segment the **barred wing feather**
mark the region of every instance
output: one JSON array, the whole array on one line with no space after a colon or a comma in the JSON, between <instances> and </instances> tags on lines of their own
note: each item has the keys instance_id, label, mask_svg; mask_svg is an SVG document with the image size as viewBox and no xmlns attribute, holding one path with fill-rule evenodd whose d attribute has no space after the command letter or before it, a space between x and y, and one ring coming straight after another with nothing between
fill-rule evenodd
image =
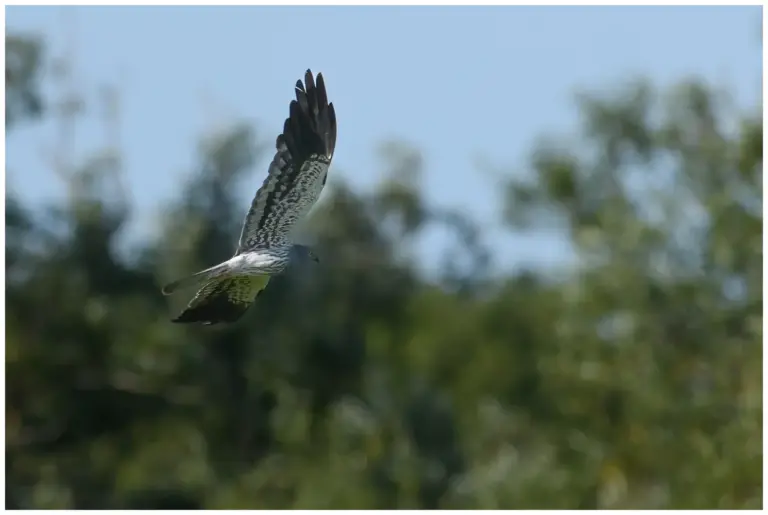
<instances>
[{"instance_id":1,"label":"barred wing feather","mask_svg":"<svg viewBox=\"0 0 768 515\"><path fill-rule=\"evenodd\" d=\"M322 74L318 74L316 84L310 70L306 71L304 85L300 79L296 85L296 99L290 102L289 117L285 120L283 132L277 137L276 146L277 151L269 167L268 176L256 194L244 221L237 253L260 247L270 247L285 244L290 230L297 220L305 216L317 200L325 184L336 141L336 120L333 104L328 102Z\"/></svg>"},{"instance_id":2,"label":"barred wing feather","mask_svg":"<svg viewBox=\"0 0 768 515\"><path fill-rule=\"evenodd\" d=\"M240 275L214 279L205 284L196 294L185 309L173 322L181 323L200 322L206 325L210 325L222 322L233 322L239 319L247 310L255 300L255 299L266 287L270 277L266 275L254 275L248 276Z\"/></svg>"}]
</instances>

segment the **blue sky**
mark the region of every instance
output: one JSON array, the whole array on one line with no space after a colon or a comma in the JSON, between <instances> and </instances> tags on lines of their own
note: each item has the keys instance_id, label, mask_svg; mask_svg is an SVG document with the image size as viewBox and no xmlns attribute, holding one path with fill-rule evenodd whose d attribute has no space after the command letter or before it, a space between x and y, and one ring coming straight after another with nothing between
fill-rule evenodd
<instances>
[{"instance_id":1,"label":"blue sky","mask_svg":"<svg viewBox=\"0 0 768 515\"><path fill-rule=\"evenodd\" d=\"M371 189L382 177L382 163L375 152L380 141L394 137L411 143L423 151L426 165L423 186L428 202L464 209L490 229L485 239L494 242L496 265L556 262L564 247L551 237L515 237L499 226L500 198L494 181L474 166L478 155L513 170L522 170L532 143L545 133L566 133L576 128L577 117L572 94L576 88L608 88L645 75L659 85L669 85L684 77L697 74L733 92L740 107L754 106L761 92L760 7L221 7L74 7L79 82L94 99L102 83L120 83L123 111L121 138L126 157L126 175L136 210L131 235L150 235L164 201L176 193L176 185L194 165L197 139L214 119L243 119L254 122L260 135L271 142L282 125L295 82L307 67L323 73L340 122L333 172L358 189ZM46 201L61 197L63 190L41 157L41 148L54 142L56 126L47 123L14 131L6 139L10 186L29 200ZM61 54L66 37L61 7L6 7L7 29L44 33L51 55ZM76 133L76 154L84 158L105 142L97 108L84 117ZM447 242L439 231L428 234L419 245L426 262L437 259ZM246 182L253 190L243 194L243 211L264 177L265 161Z\"/></svg>"}]
</instances>

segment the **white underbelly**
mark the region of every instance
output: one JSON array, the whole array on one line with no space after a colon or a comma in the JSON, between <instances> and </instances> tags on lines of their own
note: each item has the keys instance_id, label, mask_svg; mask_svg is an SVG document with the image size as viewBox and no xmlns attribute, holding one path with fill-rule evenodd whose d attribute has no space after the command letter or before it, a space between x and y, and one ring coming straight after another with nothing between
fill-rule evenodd
<instances>
[{"instance_id":1,"label":"white underbelly","mask_svg":"<svg viewBox=\"0 0 768 515\"><path fill-rule=\"evenodd\" d=\"M244 253L232 258L233 264L233 270L244 275L266 275L278 273L285 269L288 263L288 257L264 251L253 251Z\"/></svg>"}]
</instances>

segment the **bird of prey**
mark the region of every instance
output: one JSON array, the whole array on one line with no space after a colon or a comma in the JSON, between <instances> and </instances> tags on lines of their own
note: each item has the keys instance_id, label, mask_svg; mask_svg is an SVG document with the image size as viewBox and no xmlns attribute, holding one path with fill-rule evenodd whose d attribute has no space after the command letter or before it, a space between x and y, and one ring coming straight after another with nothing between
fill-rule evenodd
<instances>
[{"instance_id":1,"label":"bird of prey","mask_svg":"<svg viewBox=\"0 0 768 515\"><path fill-rule=\"evenodd\" d=\"M171 283L162 288L163 295L169 295L187 285L204 283L185 309L173 322L182 323L200 322L206 325L233 322L239 319L255 300L256 296L266 287L272 275L283 272L290 265L318 260L309 247L292 243L289 234L295 223L307 214L318 198L326 182L327 175L334 151L337 131L334 107L328 100L322 74L318 74L315 82L311 70L306 70L304 81L298 80L295 87L296 99L291 101L282 132L276 139L276 151L265 180L257 192L245 218L236 252L231 259L190 276Z\"/></svg>"}]
</instances>

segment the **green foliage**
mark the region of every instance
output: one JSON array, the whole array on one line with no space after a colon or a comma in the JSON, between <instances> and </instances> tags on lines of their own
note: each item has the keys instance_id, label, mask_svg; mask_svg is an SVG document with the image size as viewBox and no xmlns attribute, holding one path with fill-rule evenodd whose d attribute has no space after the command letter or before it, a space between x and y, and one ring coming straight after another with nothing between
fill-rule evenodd
<instances>
[{"instance_id":1,"label":"green foliage","mask_svg":"<svg viewBox=\"0 0 768 515\"><path fill-rule=\"evenodd\" d=\"M208 328L179 326L168 321L179 306L166 304L158 285L231 255L245 207L235 195L263 148L247 125L207 139L201 147L198 168L168 211L158 235L131 261L116 253L121 228L131 211L114 203L98 187L74 196L58 212L66 231L49 231L18 199L6 199L6 495L9 508L760 508L762 499L761 191L762 127L758 113L741 117L737 130L725 128L728 114L718 96L694 80L669 93L639 84L615 98L582 96L583 142L576 148L551 140L533 151L531 181L509 180L508 221L532 232L556 220L579 257L575 269L567 276L553 280L545 269L503 277L488 270L482 232L465 215L432 208L419 194L420 155L414 148L389 143L384 149L391 177L370 196L351 191L336 178L310 223L321 259L320 268L277 278L239 324ZM446 273L444 281L428 282L402 254L413 237L431 224L442 224L457 233L458 251L474 257L465 273ZM88 163L88 176L110 175L113 163ZM7 84L33 95L29 80Z\"/></svg>"},{"instance_id":2,"label":"green foliage","mask_svg":"<svg viewBox=\"0 0 768 515\"><path fill-rule=\"evenodd\" d=\"M5 70L6 82L6 127L10 126L21 119L27 117L34 118L42 114L43 106L39 87L42 50L42 45L38 38L27 35L12 34L6 36L6 66Z\"/></svg>"}]
</instances>

